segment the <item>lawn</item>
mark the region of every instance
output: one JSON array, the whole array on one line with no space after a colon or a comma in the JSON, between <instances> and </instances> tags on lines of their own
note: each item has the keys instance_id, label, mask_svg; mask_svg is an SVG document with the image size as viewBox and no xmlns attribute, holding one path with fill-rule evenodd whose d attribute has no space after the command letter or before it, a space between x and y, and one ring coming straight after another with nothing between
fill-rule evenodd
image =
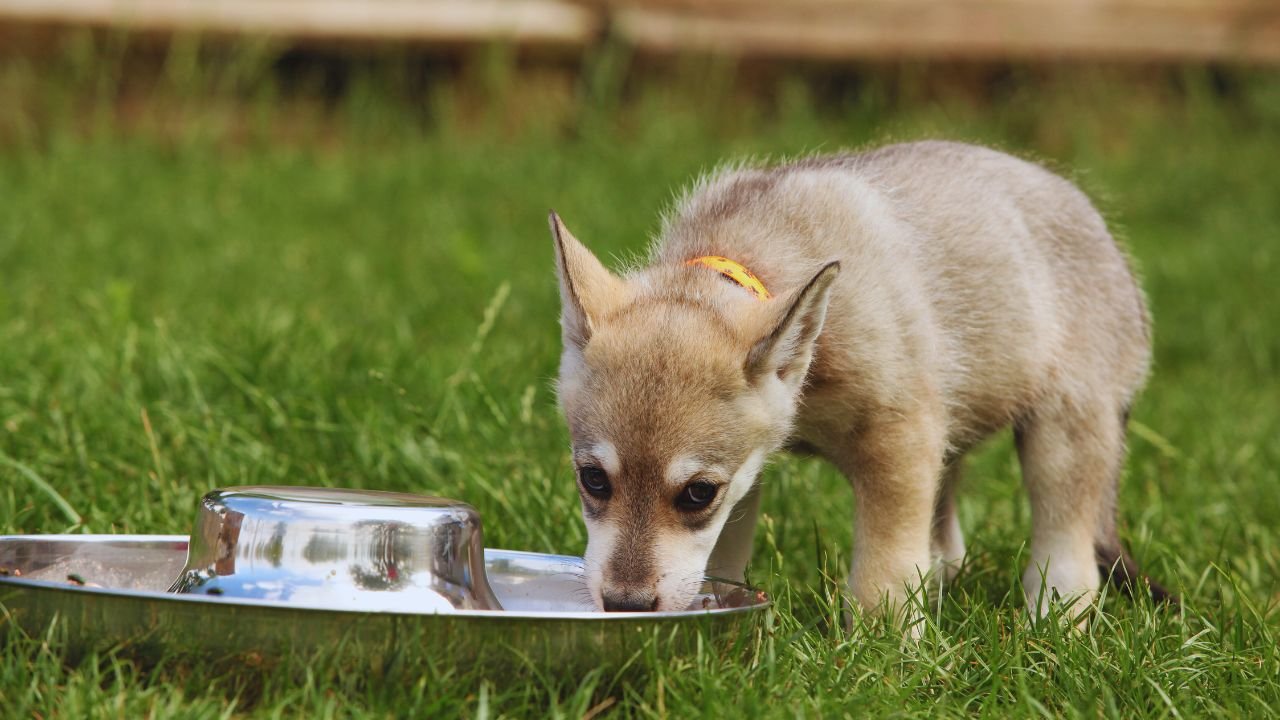
<instances>
[{"instance_id":1,"label":"lawn","mask_svg":"<svg viewBox=\"0 0 1280 720\"><path fill-rule=\"evenodd\" d=\"M1129 468L1121 493L1123 536L1149 572L1185 597L1181 612L1114 597L1083 634L1025 622L1019 584L1030 520L1010 441L1000 436L973 459L959 506L972 557L918 643L875 631L832 630L833 591L849 559L851 493L835 471L817 461L781 457L763 474L764 506L751 578L776 598L768 631L749 637L746 655L707 652L690 661L643 657L630 675L486 677L480 671L379 682L359 674L255 677L184 665L140 666L110 651L67 664L59 643L10 631L0 648L0 706L7 717L536 715L693 716L1264 716L1280 705L1280 212L1280 78L1274 73L1115 73L1067 69L1009 74L993 92L967 93L896 71L856 83L777 82L768 92L744 94L723 67L688 81L613 83L607 65L578 85L514 78L500 56L460 82L432 79L419 97L397 73L367 67L336 90L302 84L282 90L246 70L222 85L173 55L155 86L124 98L118 66L74 58L57 64L0 61L0 533L186 533L199 496L213 487L255 483L328 485L438 494L470 501L484 515L489 546L580 554L586 541L552 386L559 348L558 303L545 211L554 206L583 240L616 265L641 252L674 192L713 165L933 136L983 143L1042 160L1079 181L1099 202L1139 265L1156 321L1156 371L1134 413Z\"/></svg>"}]
</instances>

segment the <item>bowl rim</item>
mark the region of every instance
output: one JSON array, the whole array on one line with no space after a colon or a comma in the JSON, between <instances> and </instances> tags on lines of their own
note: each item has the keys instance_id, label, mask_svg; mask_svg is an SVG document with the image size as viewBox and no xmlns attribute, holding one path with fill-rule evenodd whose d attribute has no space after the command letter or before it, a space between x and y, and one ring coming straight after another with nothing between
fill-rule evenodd
<instances>
[{"instance_id":1,"label":"bowl rim","mask_svg":"<svg viewBox=\"0 0 1280 720\"><path fill-rule=\"evenodd\" d=\"M312 507L339 507L350 506L368 508L402 509L408 511L451 510L463 511L480 519L477 510L467 502L435 495L394 491L298 485L238 485L215 488L201 496L199 515L206 509L206 502L213 498L248 498L273 501L285 504Z\"/></svg>"}]
</instances>

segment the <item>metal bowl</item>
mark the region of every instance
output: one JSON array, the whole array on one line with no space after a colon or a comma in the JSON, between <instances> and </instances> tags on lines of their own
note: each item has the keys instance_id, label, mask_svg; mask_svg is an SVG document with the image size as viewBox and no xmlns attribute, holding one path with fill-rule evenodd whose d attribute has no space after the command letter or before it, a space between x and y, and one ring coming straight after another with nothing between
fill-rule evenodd
<instances>
[{"instance_id":1,"label":"metal bowl","mask_svg":"<svg viewBox=\"0 0 1280 720\"><path fill-rule=\"evenodd\" d=\"M480 518L474 509L459 501L401 493L302 487L249 486L214 490L202 499L184 568L170 592L283 602L298 607L384 611L449 613L459 610L502 610L486 578Z\"/></svg>"},{"instance_id":2,"label":"metal bowl","mask_svg":"<svg viewBox=\"0 0 1280 720\"><path fill-rule=\"evenodd\" d=\"M650 653L667 658L696 657L710 648L725 648L758 636L769 602L765 594L734 582L707 579L687 611L598 613L586 589L582 558L486 548L484 552L487 577L504 611L457 610L451 613L301 607L279 601L166 592L189 555L187 536L105 535L0 535L0 643L9 631L53 641L72 657L91 651L121 651L143 660L188 658L197 663L214 662L260 674L270 667L321 677L357 672L400 680L472 668L501 679L531 670L572 676L592 671L611 673L642 667L633 658Z\"/></svg>"}]
</instances>

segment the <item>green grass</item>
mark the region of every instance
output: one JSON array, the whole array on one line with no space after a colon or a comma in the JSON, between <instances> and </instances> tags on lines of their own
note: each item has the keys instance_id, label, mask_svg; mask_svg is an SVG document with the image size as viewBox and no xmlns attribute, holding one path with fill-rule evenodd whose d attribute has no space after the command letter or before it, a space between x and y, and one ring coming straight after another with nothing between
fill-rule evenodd
<instances>
[{"instance_id":1,"label":"green grass","mask_svg":"<svg viewBox=\"0 0 1280 720\"><path fill-rule=\"evenodd\" d=\"M315 484L433 493L468 500L484 515L489 546L580 554L586 542L551 384L559 349L556 290L544 213L553 206L602 257L627 258L642 250L672 192L715 163L928 136L982 142L1042 159L1079 180L1103 206L1140 265L1157 323L1156 373L1135 412L1131 462L1121 495L1124 535L1147 570L1185 596L1181 614L1114 597L1083 635L1025 622L1018 583L1030 521L1009 440L1000 437L973 459L960 510L973 558L917 644L878 631L832 631L833 589L849 558L851 494L838 474L819 462L782 458L769 468L752 578L777 598L771 630L749 640L748 656L641 659L641 674L485 680L479 672L381 683L361 676L255 677L172 663L144 668L108 651L68 664L58 639L9 634L0 650L0 703L6 716L582 715L593 708L620 716L1031 716L1264 716L1280 705L1280 249L1280 79L1263 73L1235 75L1222 95L1195 70L1175 81L1064 71L1016 79L987 100L875 82L814 101L800 84L784 83L773 98L746 100L717 83L631 88L619 99L607 72L575 91L553 83L546 98L497 73L480 93L444 90L417 101L371 71L327 106L269 92L200 85L177 52L165 72L175 89L159 90L141 116L114 113L115 66L0 64L0 220L0 533L185 533L198 497L212 487L251 483Z\"/></svg>"}]
</instances>

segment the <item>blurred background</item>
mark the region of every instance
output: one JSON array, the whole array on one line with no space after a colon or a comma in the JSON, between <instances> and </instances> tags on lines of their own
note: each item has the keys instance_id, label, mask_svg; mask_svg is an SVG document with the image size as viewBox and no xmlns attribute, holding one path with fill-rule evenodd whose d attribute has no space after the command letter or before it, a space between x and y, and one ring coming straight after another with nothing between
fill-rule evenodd
<instances>
[{"instance_id":1,"label":"blurred background","mask_svg":"<svg viewBox=\"0 0 1280 720\"><path fill-rule=\"evenodd\" d=\"M1194 544L1206 558L1260 530L1248 520L1275 514L1278 422L1276 256L1280 240L1280 5L1256 0L634 0L608 3L555 0L0 0L0 478L0 521L7 530L183 532L195 498L211 487L254 482L337 484L437 492L480 505L496 545L578 553L584 541L552 386L560 337L545 210L555 206L584 241L616 264L641 253L670 197L700 173L726 161L764 160L931 136L983 143L1041 161L1076 180L1096 199L1134 255L1155 309L1158 345L1154 383L1135 416L1134 477L1124 491L1139 545L1190 532L1163 503L1222 515ZM1027 523L1007 442L994 444L976 472L1000 479L964 511L995 546L1017 547ZM849 492L826 466L786 459L769 475L785 516L788 483L821 483L837 494ZM838 568L850 537L842 503L813 507ZM999 503L1006 523L990 525L981 504ZM1188 475L1217 488L1208 503ZM1273 523L1254 544L1274 549ZM1196 575L1196 564L1168 572Z\"/></svg>"},{"instance_id":2,"label":"blurred background","mask_svg":"<svg viewBox=\"0 0 1280 720\"><path fill-rule=\"evenodd\" d=\"M0 521L7 530L183 532L195 498L211 487L254 482L350 485L433 492L469 499L485 511L494 544L578 553L584 541L552 386L558 353L557 306L545 212L554 206L581 238L616 265L642 252L672 194L717 163L778 158L931 136L984 143L1044 162L1083 185L1133 252L1155 310L1158 348L1153 386L1135 415L1134 480L1126 484L1126 509L1141 536L1157 543L1178 520L1163 503L1223 514L1210 545L1244 541L1252 514L1280 511L1274 489L1278 427L1276 255L1280 245L1280 5L1254 0L800 0L464 1L442 0L0 0L0 478ZM978 473L1000 478L965 511L984 533L982 503L1004 503L993 546L1017 546L1027 523L1009 447L999 442L978 459ZM825 465L786 459L770 475L785 516L789 483L818 483L849 492ZM814 507L838 568L850 537L844 504ZM1187 477L1208 474L1221 504L1202 502Z\"/></svg>"}]
</instances>

